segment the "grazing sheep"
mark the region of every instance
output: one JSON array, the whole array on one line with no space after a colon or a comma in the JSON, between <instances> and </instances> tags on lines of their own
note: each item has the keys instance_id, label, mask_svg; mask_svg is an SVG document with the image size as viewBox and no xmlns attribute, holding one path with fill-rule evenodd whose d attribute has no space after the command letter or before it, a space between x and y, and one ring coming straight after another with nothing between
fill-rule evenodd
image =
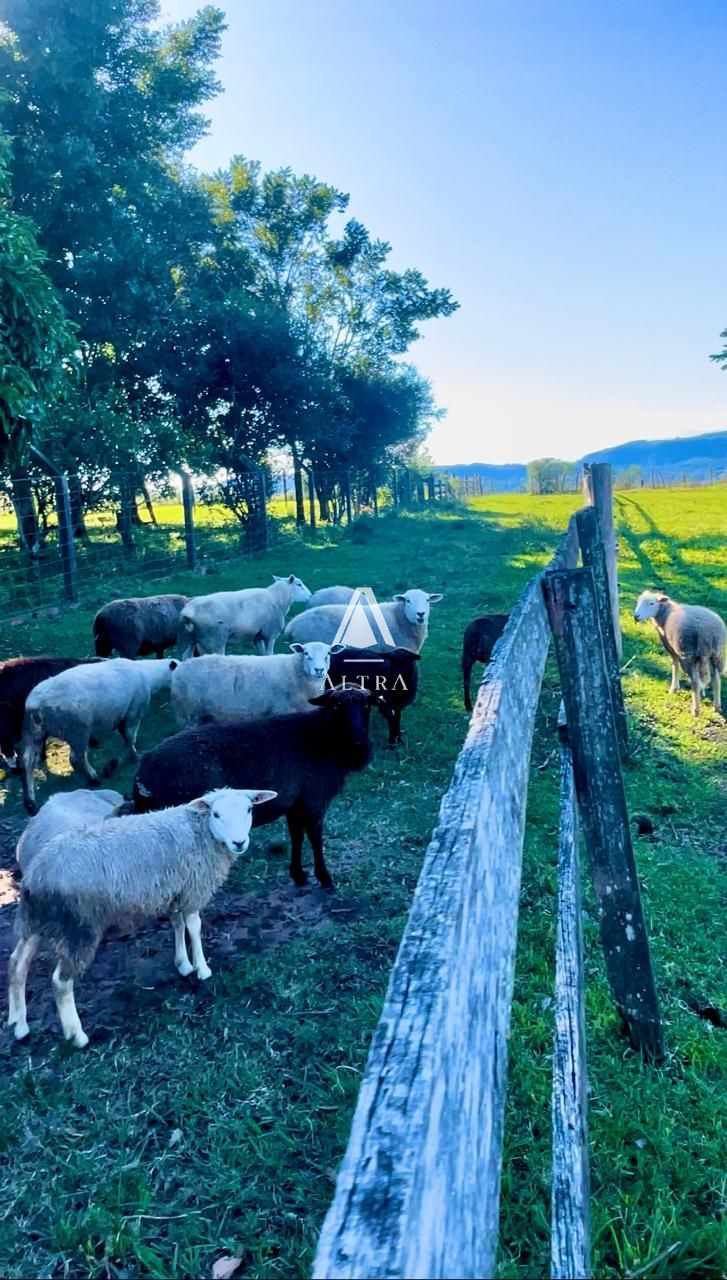
<instances>
[{"instance_id":1,"label":"grazing sheep","mask_svg":"<svg viewBox=\"0 0 727 1280\"><path fill-rule=\"evenodd\" d=\"M183 595L156 595L147 597L113 600L97 612L93 624L96 655L109 658L115 650L119 656L130 659L153 654L162 660L165 649L174 647L177 642L181 612L189 598Z\"/></svg>"},{"instance_id":2,"label":"grazing sheep","mask_svg":"<svg viewBox=\"0 0 727 1280\"><path fill-rule=\"evenodd\" d=\"M331 654L340 649L316 642L304 645L292 644L293 653L265 656L234 656L210 655L181 663L173 674L171 688L171 701L177 721L181 726L227 720L248 721L282 714L311 713L313 709L310 700L324 692Z\"/></svg>"},{"instance_id":3,"label":"grazing sheep","mask_svg":"<svg viewBox=\"0 0 727 1280\"><path fill-rule=\"evenodd\" d=\"M51 737L69 742L71 767L82 773L92 784L98 782L99 776L87 757L90 744L97 745L118 729L131 759L137 759L136 739L141 721L148 711L151 696L170 686L173 671L178 665L174 659L166 662L139 661L120 658L101 661L96 665L82 665L43 681L32 690L27 699L23 731L21 773L26 810L36 812L34 772L40 761L47 739ZM103 771L109 777L119 762L111 761Z\"/></svg>"},{"instance_id":4,"label":"grazing sheep","mask_svg":"<svg viewBox=\"0 0 727 1280\"><path fill-rule=\"evenodd\" d=\"M644 590L638 598L634 612L634 619L638 622L650 620L672 662L671 694L678 691L680 680L680 665L690 681L692 689L692 711L695 716L699 714L701 692L711 680L713 704L721 712L721 692L720 677L725 671L725 655L727 628L720 616L708 608L678 603L666 595Z\"/></svg>"},{"instance_id":5,"label":"grazing sheep","mask_svg":"<svg viewBox=\"0 0 727 1280\"><path fill-rule=\"evenodd\" d=\"M291 840L290 875L297 886L307 882L301 859L304 834L308 836L313 852L315 874L323 887L333 887L323 854L323 829L326 812L333 798L342 790L349 773L363 769L372 758L369 736L369 692L356 687L326 692L315 700L316 712L245 723L214 724L184 731L164 741L142 757L132 793L137 810L157 809L187 801L197 788L223 786L246 787L252 779L278 793L275 802L256 809L253 826L266 825L285 814Z\"/></svg>"},{"instance_id":6,"label":"grazing sheep","mask_svg":"<svg viewBox=\"0 0 727 1280\"><path fill-rule=\"evenodd\" d=\"M229 873L236 858L248 849L253 806L275 799L275 792L216 790L166 812L110 818L95 828L58 835L37 852L23 878L16 928L19 939L9 964L9 1022L18 1040L28 1035L25 988L29 966L41 940L51 944L58 960L51 979L64 1036L80 1048L88 1043L75 1006L73 983L90 966L102 937L114 923L170 914L174 927L176 968L185 977L194 970L202 981L212 975L202 950L200 913ZM192 945L192 963L186 950L185 927Z\"/></svg>"},{"instance_id":7,"label":"grazing sheep","mask_svg":"<svg viewBox=\"0 0 727 1280\"><path fill-rule=\"evenodd\" d=\"M69 792L59 792L50 797L41 807L37 815L31 818L21 836L16 849L16 858L21 870L25 872L38 851L56 836L73 831L80 831L99 824L117 812L125 803L124 797L118 792L106 789L90 790L79 789Z\"/></svg>"},{"instance_id":8,"label":"grazing sheep","mask_svg":"<svg viewBox=\"0 0 727 1280\"><path fill-rule=\"evenodd\" d=\"M86 663L98 663L98 659L39 657L17 657L0 662L0 753L12 769L17 767L17 748L21 740L26 699L31 690L39 683L68 669Z\"/></svg>"},{"instance_id":9,"label":"grazing sheep","mask_svg":"<svg viewBox=\"0 0 727 1280\"><path fill-rule=\"evenodd\" d=\"M345 605L349 603L354 594L356 589L344 586L338 585L316 590L305 604L304 609L311 609L322 605L341 604Z\"/></svg>"},{"instance_id":10,"label":"grazing sheep","mask_svg":"<svg viewBox=\"0 0 727 1280\"><path fill-rule=\"evenodd\" d=\"M415 699L418 687L418 665L420 654L399 648L373 656L371 650L338 646L334 648L327 682L330 687L338 688L345 684L365 688L376 697L379 710L388 724L390 748L402 742L400 727L402 710L411 704Z\"/></svg>"},{"instance_id":11,"label":"grazing sheep","mask_svg":"<svg viewBox=\"0 0 727 1280\"><path fill-rule=\"evenodd\" d=\"M352 613L350 605L324 605L312 610L305 610L288 624L285 635L290 639L303 643L316 640L331 644L338 640L346 644L349 625L351 629L350 641L356 640L359 647L369 648L373 651L384 652L397 647L419 653L427 637L430 606L443 598L441 593L429 594L420 590L413 589L395 596L390 601L375 605L354 604ZM371 643L367 645L363 637L370 634Z\"/></svg>"},{"instance_id":12,"label":"grazing sheep","mask_svg":"<svg viewBox=\"0 0 727 1280\"><path fill-rule=\"evenodd\" d=\"M509 619L509 614L492 614L479 617L470 622L464 631L461 662L463 678L464 704L467 711L473 711L470 691L472 669L475 662L489 663L495 645L504 631Z\"/></svg>"},{"instance_id":13,"label":"grazing sheep","mask_svg":"<svg viewBox=\"0 0 727 1280\"><path fill-rule=\"evenodd\" d=\"M291 574L288 578L275 577L271 586L216 593L193 598L182 609L179 639L182 660L190 659L196 650L200 655L225 653L228 642L250 638L258 654L271 656L277 638L283 629L288 611L293 603L304 603L310 596L310 592L300 579Z\"/></svg>"}]
</instances>

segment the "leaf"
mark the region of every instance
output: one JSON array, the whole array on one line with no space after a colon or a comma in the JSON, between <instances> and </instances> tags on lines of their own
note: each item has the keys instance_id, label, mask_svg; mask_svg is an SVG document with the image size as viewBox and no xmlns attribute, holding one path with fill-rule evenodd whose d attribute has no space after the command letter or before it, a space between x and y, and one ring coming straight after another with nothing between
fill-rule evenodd
<instances>
[{"instance_id":1,"label":"leaf","mask_svg":"<svg viewBox=\"0 0 727 1280\"><path fill-rule=\"evenodd\" d=\"M212 1280L229 1280L234 1274L240 1266L242 1261L241 1257L224 1256L215 1262L212 1269Z\"/></svg>"}]
</instances>

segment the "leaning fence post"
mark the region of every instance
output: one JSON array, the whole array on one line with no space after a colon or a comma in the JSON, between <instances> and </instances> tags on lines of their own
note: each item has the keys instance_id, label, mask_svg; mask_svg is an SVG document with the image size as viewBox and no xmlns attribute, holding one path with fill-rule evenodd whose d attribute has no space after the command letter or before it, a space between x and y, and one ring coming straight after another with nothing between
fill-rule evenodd
<instances>
[{"instance_id":1,"label":"leaning fence post","mask_svg":"<svg viewBox=\"0 0 727 1280\"><path fill-rule=\"evenodd\" d=\"M617 542L613 511L612 476L612 466L607 463L585 463L583 473L583 490L586 503L596 509L600 524L609 582L612 622L618 659L622 654L622 641L620 623L617 564Z\"/></svg>"},{"instance_id":2,"label":"leaning fence post","mask_svg":"<svg viewBox=\"0 0 727 1280\"><path fill-rule=\"evenodd\" d=\"M181 474L184 521L184 532L186 552L187 569L194 570L196 566L196 554L194 522L194 512L195 496L192 478L190 472L184 471Z\"/></svg>"},{"instance_id":3,"label":"leaning fence post","mask_svg":"<svg viewBox=\"0 0 727 1280\"><path fill-rule=\"evenodd\" d=\"M560 828L557 869L558 897L556 944L555 1011L553 1059L552 1126L551 1280L579 1280L590 1276L589 1175L587 1136L587 1068L585 1022L585 999L578 824L572 754L563 707L558 726L561 741Z\"/></svg>"},{"instance_id":4,"label":"leaning fence post","mask_svg":"<svg viewBox=\"0 0 727 1280\"><path fill-rule=\"evenodd\" d=\"M662 1028L633 851L610 687L603 649L592 569L586 568L566 572L554 571L544 574L543 585L555 645L573 756L576 787L589 857L591 874L599 906L601 935L607 971L614 999L628 1030L632 1044L654 1060L663 1057Z\"/></svg>"},{"instance_id":5,"label":"leaning fence post","mask_svg":"<svg viewBox=\"0 0 727 1280\"><path fill-rule=\"evenodd\" d=\"M625 754L628 746L628 728L619 667L619 660L612 620L610 586L598 512L595 507L586 507L576 513L578 535L584 566L592 568L605 657L621 754Z\"/></svg>"}]
</instances>

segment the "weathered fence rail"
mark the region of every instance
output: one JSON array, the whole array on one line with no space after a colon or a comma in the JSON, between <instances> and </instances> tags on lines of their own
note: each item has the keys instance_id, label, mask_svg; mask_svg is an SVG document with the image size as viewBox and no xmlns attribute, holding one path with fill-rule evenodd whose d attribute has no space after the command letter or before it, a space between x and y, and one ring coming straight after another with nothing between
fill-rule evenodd
<instances>
[{"instance_id":1,"label":"weathered fence rail","mask_svg":"<svg viewBox=\"0 0 727 1280\"><path fill-rule=\"evenodd\" d=\"M569 738L562 748L553 1112L552 1276L577 1278L589 1275L585 1032L576 796L582 812L592 874L598 891L607 967L615 998L636 1044L658 1057L661 1034L621 784L616 710L618 673L606 660L599 617L613 618L607 580L592 567L616 541L608 538L611 510L582 525L589 565L578 571L579 523L573 518L546 574L535 577L522 594L484 676L470 726L426 856L370 1052L333 1201L322 1229L314 1266L315 1279L489 1277L495 1273L509 1033L530 755L536 712L553 625L553 584L584 583L607 594L597 609L592 598L585 623L577 599L563 604L574 614L562 631L586 627L599 677L593 720L585 736L574 684L583 685L582 644L573 663L560 661ZM594 797L590 773L595 760L599 788L605 781L606 761L615 778L616 802L608 812L601 792ZM597 829L600 820L611 823L607 835ZM606 892L605 865L615 893ZM596 466L595 496L603 490ZM609 742L604 755L597 727Z\"/></svg>"}]
</instances>

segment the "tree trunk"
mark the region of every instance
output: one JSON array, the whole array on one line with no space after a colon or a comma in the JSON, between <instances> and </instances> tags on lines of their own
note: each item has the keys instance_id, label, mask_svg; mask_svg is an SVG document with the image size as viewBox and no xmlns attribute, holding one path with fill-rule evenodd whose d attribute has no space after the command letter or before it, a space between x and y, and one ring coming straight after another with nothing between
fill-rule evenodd
<instances>
[{"instance_id":1,"label":"tree trunk","mask_svg":"<svg viewBox=\"0 0 727 1280\"><path fill-rule=\"evenodd\" d=\"M21 549L27 552L33 557L37 556L40 548L39 528L35 504L31 486L30 476L26 468L18 465L12 473L12 500L18 526L18 533Z\"/></svg>"},{"instance_id":2,"label":"tree trunk","mask_svg":"<svg viewBox=\"0 0 727 1280\"><path fill-rule=\"evenodd\" d=\"M69 477L69 488L72 530L74 538L84 538L88 537L85 521L82 486L79 475L73 475Z\"/></svg>"},{"instance_id":3,"label":"tree trunk","mask_svg":"<svg viewBox=\"0 0 727 1280\"><path fill-rule=\"evenodd\" d=\"M125 472L119 478L119 508L117 514L117 526L125 552L132 555L136 552L132 529L135 512L134 486L132 480Z\"/></svg>"},{"instance_id":4,"label":"tree trunk","mask_svg":"<svg viewBox=\"0 0 727 1280\"><path fill-rule=\"evenodd\" d=\"M152 525L157 526L157 519L154 510L150 493L147 484L143 482L141 488L146 509Z\"/></svg>"},{"instance_id":5,"label":"tree trunk","mask_svg":"<svg viewBox=\"0 0 727 1280\"><path fill-rule=\"evenodd\" d=\"M326 522L330 521L330 478L317 472L315 479L316 488L319 505L319 517L321 522Z\"/></svg>"},{"instance_id":6,"label":"tree trunk","mask_svg":"<svg viewBox=\"0 0 727 1280\"><path fill-rule=\"evenodd\" d=\"M306 521L305 501L304 492L302 470L300 459L297 451L293 448L292 453L294 469L294 482L296 509L296 525L305 527Z\"/></svg>"}]
</instances>

